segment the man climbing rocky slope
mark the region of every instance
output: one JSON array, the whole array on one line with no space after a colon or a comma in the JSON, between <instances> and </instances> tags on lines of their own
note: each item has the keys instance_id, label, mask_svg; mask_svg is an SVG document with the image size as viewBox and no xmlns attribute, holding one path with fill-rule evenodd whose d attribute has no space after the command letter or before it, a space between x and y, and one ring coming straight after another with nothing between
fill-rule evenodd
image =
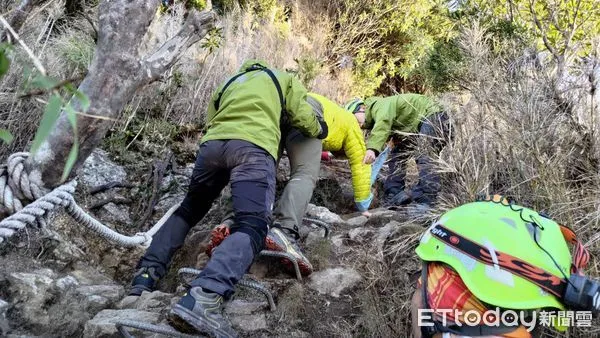
<instances>
[{"instance_id":1,"label":"man climbing rocky slope","mask_svg":"<svg viewBox=\"0 0 600 338\"><path fill-rule=\"evenodd\" d=\"M0 327L9 338L24 335L101 337L118 336L115 322L129 319L152 324L164 324L168 307L181 296L182 287L193 275L177 274L180 268L201 268L208 258L204 253L208 234L214 223L203 222L194 228L158 291L144 294L140 297L125 297L125 287L140 249L122 249L78 227L70 218L60 215L54 221L55 226L32 238L25 234L9 245L1 259L0 297L6 301L1 307ZM386 253L396 239L416 238L421 226L399 226L407 217L399 212L376 210L370 218L354 214L338 215L324 207L311 204L306 216L328 223L331 228L327 238L325 229L306 221L301 230L301 238L317 270L309 278L299 281L282 270L277 259L262 257L252 267L244 279L261 283L272 295L275 308L271 306L264 293L239 285L233 298L226 306L226 312L241 335L249 337L286 335L301 336L356 334L372 314L369 307L363 308L372 271L391 258ZM83 191L118 180L122 182L131 181L133 175L111 161L104 151L95 151L80 172L81 181L87 185ZM318 188L321 194L342 194L352 205L353 197L349 172L335 162L322 167ZM155 218L170 207L169 202L182 198L191 166L177 173L171 172L163 178L168 187L160 195ZM124 227L130 217L127 206L111 202L95 209L97 216L108 224ZM113 188L98 194L83 193L80 197L87 200L90 205L106 199L117 201L130 193L127 188ZM208 220L220 218L218 202L207 215ZM286 177L286 161L282 161L280 180ZM149 337L153 335L139 333L138 337Z\"/></svg>"}]
</instances>

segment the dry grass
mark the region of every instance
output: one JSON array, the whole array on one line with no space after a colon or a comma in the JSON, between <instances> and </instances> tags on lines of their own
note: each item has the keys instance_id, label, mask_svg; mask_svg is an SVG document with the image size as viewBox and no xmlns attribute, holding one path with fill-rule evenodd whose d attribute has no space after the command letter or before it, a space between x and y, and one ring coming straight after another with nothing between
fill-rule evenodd
<instances>
[{"instance_id":1,"label":"dry grass","mask_svg":"<svg viewBox=\"0 0 600 338\"><path fill-rule=\"evenodd\" d=\"M20 47L15 47L9 72L0 80L0 127L11 131L15 138L9 146L1 145L0 150L0 158L4 158L9 154L15 151L21 151L32 138L35 132L44 107L44 103L31 99L19 99L20 95L27 91L26 84L32 77L25 77L26 69L33 69L32 63ZM41 9L33 11L28 20L19 33L23 40L46 67L50 76L61 78L68 78L62 73L63 67L54 67L54 62L49 62L53 57L48 53L50 36L55 28L55 24L63 15L60 4L55 2Z\"/></svg>"},{"instance_id":2,"label":"dry grass","mask_svg":"<svg viewBox=\"0 0 600 338\"><path fill-rule=\"evenodd\" d=\"M313 60L324 60L326 51L324 47L329 36L327 20L320 18L308 18L301 10L294 10L291 17L286 21L272 18L260 19L248 12L234 11L222 18L218 25L222 30L222 45L210 55L198 45L191 49L171 71L165 81L148 87L139 93L130 105L131 114L144 113L152 109L152 102L156 102L157 93L166 102L159 113L161 118L180 124L193 123L202 124L206 109L213 93L220 84L237 71L246 59L262 59L274 68L296 70L298 66L295 60L306 58ZM181 20L182 12L174 11L171 17L165 17L155 21L147 36L162 42L175 31L173 23ZM327 69L323 68L314 83L316 88L335 88L334 81L326 76ZM177 78L176 90L170 90Z\"/></svg>"}]
</instances>

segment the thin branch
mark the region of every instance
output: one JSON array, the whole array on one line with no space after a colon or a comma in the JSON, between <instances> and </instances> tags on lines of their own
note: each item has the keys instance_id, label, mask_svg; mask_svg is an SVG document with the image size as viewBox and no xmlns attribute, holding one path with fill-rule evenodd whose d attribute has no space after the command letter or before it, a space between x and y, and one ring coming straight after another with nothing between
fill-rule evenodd
<instances>
[{"instance_id":1,"label":"thin branch","mask_svg":"<svg viewBox=\"0 0 600 338\"><path fill-rule=\"evenodd\" d=\"M68 84L73 84L71 83L83 80L84 76L79 76L72 78L63 80L58 83L54 86L48 89L37 89L21 95L17 98L21 99L28 98L28 97L42 95L48 92L52 91L57 90Z\"/></svg>"},{"instance_id":2,"label":"thin branch","mask_svg":"<svg viewBox=\"0 0 600 338\"><path fill-rule=\"evenodd\" d=\"M563 38L567 39L566 31L562 29L557 19L557 13L556 8L560 6L554 2L553 6L551 6L547 4L547 7L549 14L551 20L556 29L563 35Z\"/></svg>"},{"instance_id":3,"label":"thin branch","mask_svg":"<svg viewBox=\"0 0 600 338\"><path fill-rule=\"evenodd\" d=\"M89 207L90 211L92 209L97 209L104 206L105 205L110 203L119 204L131 204L132 200L130 199L118 196L113 196L108 198L107 198L96 202Z\"/></svg>"},{"instance_id":4,"label":"thin branch","mask_svg":"<svg viewBox=\"0 0 600 338\"><path fill-rule=\"evenodd\" d=\"M542 24L537 17L535 10L533 6L534 2L534 0L529 0L529 7L535 24L539 30L540 30L544 45L552 54L555 58L555 59L560 60L561 56L554 47L553 47L548 39L546 32Z\"/></svg>"},{"instance_id":5,"label":"thin branch","mask_svg":"<svg viewBox=\"0 0 600 338\"><path fill-rule=\"evenodd\" d=\"M577 0L577 5L574 11L573 16L573 20L569 25L569 26L571 30L569 34L565 37L565 43L564 47L567 52L571 46L571 42L575 34L577 28L577 24L576 24L580 9L581 4L581 0Z\"/></svg>"},{"instance_id":6,"label":"thin branch","mask_svg":"<svg viewBox=\"0 0 600 338\"><path fill-rule=\"evenodd\" d=\"M34 6L41 2L38 0L22 0L20 4L7 13L5 14L10 14L8 21L15 31L17 31L22 27ZM0 41L4 41L7 39L7 35L4 30L0 36Z\"/></svg>"},{"instance_id":7,"label":"thin branch","mask_svg":"<svg viewBox=\"0 0 600 338\"><path fill-rule=\"evenodd\" d=\"M115 122L120 120L118 119L109 117L101 115L90 114L78 111L74 111L76 115L85 117L97 119L107 121L111 121Z\"/></svg>"},{"instance_id":8,"label":"thin branch","mask_svg":"<svg viewBox=\"0 0 600 338\"><path fill-rule=\"evenodd\" d=\"M162 184L163 178L168 166L171 161L173 154L170 150L168 150L165 157L165 160L161 161L157 161L153 166L153 170L152 193L142 217L135 224L136 227L143 227L147 221L151 218L155 207L158 201L159 193Z\"/></svg>"},{"instance_id":9,"label":"thin branch","mask_svg":"<svg viewBox=\"0 0 600 338\"><path fill-rule=\"evenodd\" d=\"M113 181L108 183L93 187L90 191L89 193L92 195L111 189L116 188L133 188L134 186L133 184L125 182Z\"/></svg>"}]
</instances>

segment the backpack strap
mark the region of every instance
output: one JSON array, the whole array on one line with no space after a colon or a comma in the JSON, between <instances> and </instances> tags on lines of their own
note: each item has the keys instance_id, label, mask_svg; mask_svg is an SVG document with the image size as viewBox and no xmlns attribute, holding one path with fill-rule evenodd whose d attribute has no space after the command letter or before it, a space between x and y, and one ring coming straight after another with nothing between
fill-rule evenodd
<instances>
[{"instance_id":1,"label":"backpack strap","mask_svg":"<svg viewBox=\"0 0 600 338\"><path fill-rule=\"evenodd\" d=\"M222 88L219 94L214 103L215 110L219 110L221 98L227 88L236 80L241 76L253 71L264 71L272 80L277 90L280 102L282 114L285 110L285 100L283 94L282 89L276 77L273 72L269 69L259 64L253 64L245 70L241 72L230 78Z\"/></svg>"},{"instance_id":2,"label":"backpack strap","mask_svg":"<svg viewBox=\"0 0 600 338\"><path fill-rule=\"evenodd\" d=\"M286 103L283 94L282 89L279 83L279 82L273 72L269 69L263 66L262 70L267 73L267 74L272 80L275 86L278 93L281 109L282 115L285 111L285 109Z\"/></svg>"},{"instance_id":3,"label":"backpack strap","mask_svg":"<svg viewBox=\"0 0 600 338\"><path fill-rule=\"evenodd\" d=\"M218 111L220 106L220 101L222 96L225 91L235 80L249 72L254 71L260 69L253 69L249 68L244 71L235 75L235 76L231 77L222 88L219 94L214 103L215 110Z\"/></svg>"}]
</instances>

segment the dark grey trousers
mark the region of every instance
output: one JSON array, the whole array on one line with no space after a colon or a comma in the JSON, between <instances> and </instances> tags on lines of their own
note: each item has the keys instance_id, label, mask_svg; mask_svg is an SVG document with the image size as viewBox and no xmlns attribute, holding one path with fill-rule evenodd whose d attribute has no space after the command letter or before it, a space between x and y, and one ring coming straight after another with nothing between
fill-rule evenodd
<instances>
[{"instance_id":1,"label":"dark grey trousers","mask_svg":"<svg viewBox=\"0 0 600 338\"><path fill-rule=\"evenodd\" d=\"M406 163L409 158L414 156L416 161L419 174L419 181L413 189L410 194L413 200L420 203L433 203L435 200L440 189L440 178L434 169L432 157L435 154L439 154L447 143L451 136L451 127L448 115L444 112L440 112L432 115L422 121L419 126L419 136L397 137L393 137L394 146L391 150L389 163L390 173L384 183L384 191L386 195L394 195L405 190Z\"/></svg>"},{"instance_id":2,"label":"dark grey trousers","mask_svg":"<svg viewBox=\"0 0 600 338\"><path fill-rule=\"evenodd\" d=\"M246 272L252 263L255 256L263 247L268 228L271 221L275 187L275 161L267 151L249 142L238 140L214 140L203 143L200 147L187 194L181 205L154 236L151 244L138 264L138 267L154 267L159 276L163 277L174 254L182 245L189 230L203 218L226 185L231 182L232 196L235 222L231 229L231 235L226 238L213 253L211 258L202 272L191 284L228 297L233 293L235 284Z\"/></svg>"}]
</instances>

